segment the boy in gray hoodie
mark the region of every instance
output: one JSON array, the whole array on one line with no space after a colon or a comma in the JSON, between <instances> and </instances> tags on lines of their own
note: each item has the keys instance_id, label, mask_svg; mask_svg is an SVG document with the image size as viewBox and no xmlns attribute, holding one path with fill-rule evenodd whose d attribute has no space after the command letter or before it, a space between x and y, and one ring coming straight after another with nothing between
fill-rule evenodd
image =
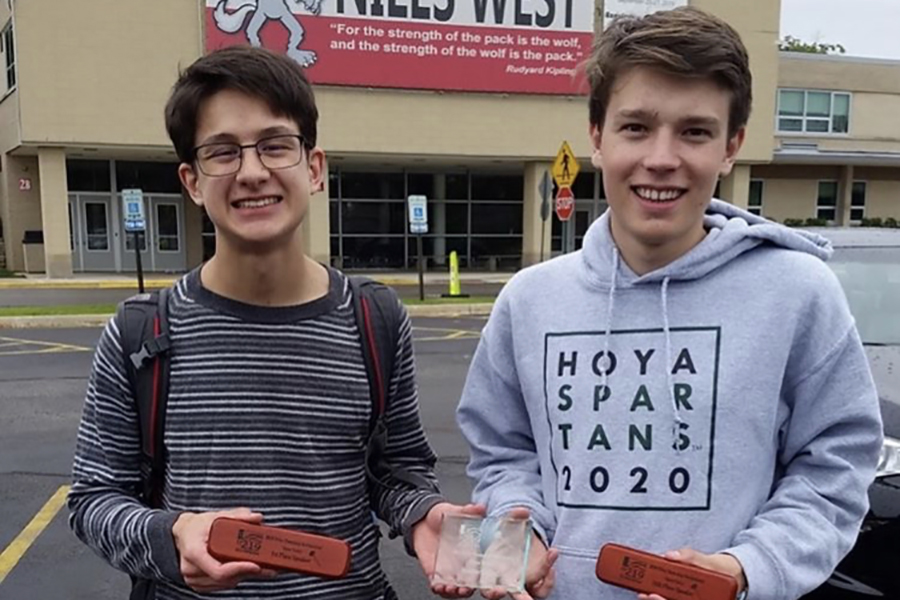
<instances>
[{"instance_id":1,"label":"boy in gray hoodie","mask_svg":"<svg viewBox=\"0 0 900 600\"><path fill-rule=\"evenodd\" d=\"M493 514L528 509L538 530L527 584L532 596L572 600L634 598L634 593L604 585L593 576L600 545L615 541L730 574L751 599L795 599L822 583L852 546L867 508L867 488L873 479L883 435L877 397L860 340L839 283L824 263L832 251L826 239L780 226L712 198L717 179L729 174L742 144L751 104L751 78L747 52L735 30L722 21L693 8L617 20L598 40L589 64L592 162L603 174L609 210L589 228L582 250L519 272L501 292L474 357L458 411L458 422L471 447L470 475L476 482L474 498Z\"/></svg>"}]
</instances>

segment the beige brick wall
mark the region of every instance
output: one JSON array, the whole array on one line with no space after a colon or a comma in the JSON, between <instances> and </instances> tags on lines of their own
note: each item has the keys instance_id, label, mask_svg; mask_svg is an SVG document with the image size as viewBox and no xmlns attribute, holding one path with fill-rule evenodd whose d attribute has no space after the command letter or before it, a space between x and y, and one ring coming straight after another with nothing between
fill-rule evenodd
<instances>
[{"instance_id":1,"label":"beige brick wall","mask_svg":"<svg viewBox=\"0 0 900 600\"><path fill-rule=\"evenodd\" d=\"M151 2L123 2L119 0L80 0L74 3L55 0L30 0L16 2L20 94L22 105L23 139L27 142L94 145L113 144L133 144L139 146L168 146L162 118L164 103L180 67L185 67L201 53L200 0L155 0Z\"/></svg>"},{"instance_id":2,"label":"beige brick wall","mask_svg":"<svg viewBox=\"0 0 900 600\"><path fill-rule=\"evenodd\" d=\"M765 179L763 193L763 216L782 222L787 218L802 219L810 218L815 216L818 184L816 180L790 179Z\"/></svg>"},{"instance_id":3,"label":"beige brick wall","mask_svg":"<svg viewBox=\"0 0 900 600\"><path fill-rule=\"evenodd\" d=\"M38 162L36 157L20 157L3 155L3 172L6 183L7 209L4 219L4 238L7 249L7 265L10 270L24 270L24 261L21 241L25 230L42 230L40 190L40 180L38 170ZM18 190L18 181L20 177L31 178L32 189L26 192Z\"/></svg>"},{"instance_id":4,"label":"beige brick wall","mask_svg":"<svg viewBox=\"0 0 900 600\"><path fill-rule=\"evenodd\" d=\"M764 180L763 214L781 222L786 218L798 218L803 219L815 217L819 180L841 180L841 167L829 166L802 166L766 165L752 167L752 178ZM854 171L854 181L863 181L867 182L866 199L866 216L871 218L878 217L883 219L889 217L900 219L900 170L888 168L858 167Z\"/></svg>"},{"instance_id":5,"label":"beige brick wall","mask_svg":"<svg viewBox=\"0 0 900 600\"><path fill-rule=\"evenodd\" d=\"M867 182L866 215L869 218L884 218L892 217L900 222L900 181L888 181L880 180Z\"/></svg>"}]
</instances>

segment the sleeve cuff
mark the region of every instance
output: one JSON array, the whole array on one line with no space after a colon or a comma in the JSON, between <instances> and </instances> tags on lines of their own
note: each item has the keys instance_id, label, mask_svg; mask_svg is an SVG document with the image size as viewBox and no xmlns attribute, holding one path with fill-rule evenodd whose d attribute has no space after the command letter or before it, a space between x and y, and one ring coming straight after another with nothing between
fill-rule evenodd
<instances>
[{"instance_id":1,"label":"sleeve cuff","mask_svg":"<svg viewBox=\"0 0 900 600\"><path fill-rule=\"evenodd\" d=\"M151 551L152 561L161 574L167 579L176 583L185 584L180 568L180 558L176 549L172 532L173 525L181 514L180 512L166 512L160 511L150 517L148 524L148 535Z\"/></svg>"},{"instance_id":2,"label":"sleeve cuff","mask_svg":"<svg viewBox=\"0 0 900 600\"><path fill-rule=\"evenodd\" d=\"M413 545L412 534L414 525L423 519L434 506L442 502L446 502L446 499L441 496L433 494L428 494L421 499L411 508L401 524L401 534L403 537L405 548L409 555L415 557L416 555Z\"/></svg>"},{"instance_id":3,"label":"sleeve cuff","mask_svg":"<svg viewBox=\"0 0 900 600\"><path fill-rule=\"evenodd\" d=\"M785 597L786 592L786 586L781 573L763 549L751 544L742 544L720 551L734 557L739 561L743 569L747 586L747 593L745 597L748 600L767 600Z\"/></svg>"},{"instance_id":4,"label":"sleeve cuff","mask_svg":"<svg viewBox=\"0 0 900 600\"><path fill-rule=\"evenodd\" d=\"M511 502L499 505L489 511L489 516L497 516L505 514L514 508L525 508L529 510L532 523L533 530L548 549L551 546L554 529L546 524L542 518L544 512L547 511L546 507L540 506L535 506L527 502Z\"/></svg>"}]
</instances>

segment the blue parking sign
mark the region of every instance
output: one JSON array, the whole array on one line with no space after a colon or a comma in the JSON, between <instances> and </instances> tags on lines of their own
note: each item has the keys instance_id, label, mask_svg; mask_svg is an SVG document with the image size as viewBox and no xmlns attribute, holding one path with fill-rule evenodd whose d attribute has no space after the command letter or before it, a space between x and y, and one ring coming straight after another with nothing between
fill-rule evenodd
<instances>
[{"instance_id":1,"label":"blue parking sign","mask_svg":"<svg viewBox=\"0 0 900 600\"><path fill-rule=\"evenodd\" d=\"M131 232L145 230L145 221L143 197L141 189L123 189L122 195L125 230Z\"/></svg>"}]
</instances>

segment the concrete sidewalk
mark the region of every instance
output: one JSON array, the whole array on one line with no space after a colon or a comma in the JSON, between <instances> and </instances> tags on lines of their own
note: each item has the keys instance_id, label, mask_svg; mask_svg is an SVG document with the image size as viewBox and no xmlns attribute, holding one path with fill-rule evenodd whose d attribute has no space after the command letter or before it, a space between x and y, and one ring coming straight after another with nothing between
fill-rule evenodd
<instances>
[{"instance_id":1,"label":"concrete sidewalk","mask_svg":"<svg viewBox=\"0 0 900 600\"><path fill-rule=\"evenodd\" d=\"M58 279L50 279L43 275L32 275L22 278L0 278L0 290L5 289L123 289L136 287L137 278L136 274L98 274L77 274L70 278ZM408 286L419 285L418 272L364 272L344 271L351 275L360 274L390 286ZM506 283L513 274L510 273L486 272L460 272L460 283ZM153 273L144 276L144 283L146 288L158 288L171 286L182 274L162 275ZM450 276L445 272L431 272L423 274L424 284L449 284Z\"/></svg>"}]
</instances>

